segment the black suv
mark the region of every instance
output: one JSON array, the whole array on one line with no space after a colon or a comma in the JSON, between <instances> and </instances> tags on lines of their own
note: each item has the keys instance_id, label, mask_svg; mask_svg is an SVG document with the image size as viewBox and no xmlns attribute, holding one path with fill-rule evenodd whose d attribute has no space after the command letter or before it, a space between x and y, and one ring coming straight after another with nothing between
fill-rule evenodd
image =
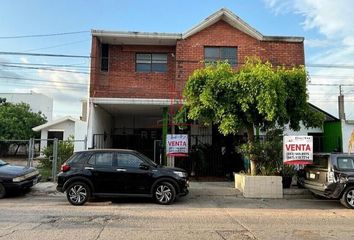
<instances>
[{"instance_id":1,"label":"black suv","mask_svg":"<svg viewBox=\"0 0 354 240\"><path fill-rule=\"evenodd\" d=\"M314 154L313 164L306 166L299 174L298 180L299 184L310 190L315 196L328 198L331 199L340 199L342 204L347 207L354 209L354 155L338 153L333 153L331 154Z\"/></svg>"},{"instance_id":2,"label":"black suv","mask_svg":"<svg viewBox=\"0 0 354 240\"><path fill-rule=\"evenodd\" d=\"M109 149L107 150L92 150L77 152L65 163L62 166L61 171L58 175L58 183L57 190L61 192L66 192L67 198L70 203L74 205L82 205L91 197L152 197L160 204L172 204L177 196L184 196L188 194L188 177L186 171L182 169L166 167L158 165L142 154L136 151L128 150Z\"/></svg>"}]
</instances>

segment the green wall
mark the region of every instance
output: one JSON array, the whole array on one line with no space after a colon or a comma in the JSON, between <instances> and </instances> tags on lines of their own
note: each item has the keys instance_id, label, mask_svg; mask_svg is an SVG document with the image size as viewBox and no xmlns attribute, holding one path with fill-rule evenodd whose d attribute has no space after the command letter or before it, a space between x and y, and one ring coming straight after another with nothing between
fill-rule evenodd
<instances>
[{"instance_id":1,"label":"green wall","mask_svg":"<svg viewBox=\"0 0 354 240\"><path fill-rule=\"evenodd\" d=\"M324 125L324 138L323 142L324 148L324 152L332 152L336 150L342 152L342 137L341 122L339 121L335 121L333 122L325 122Z\"/></svg>"}]
</instances>

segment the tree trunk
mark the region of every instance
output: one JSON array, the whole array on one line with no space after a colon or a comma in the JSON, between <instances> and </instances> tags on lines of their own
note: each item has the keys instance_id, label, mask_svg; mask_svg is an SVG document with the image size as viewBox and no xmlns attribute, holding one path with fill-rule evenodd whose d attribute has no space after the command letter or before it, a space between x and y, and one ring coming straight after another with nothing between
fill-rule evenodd
<instances>
[{"instance_id":1,"label":"tree trunk","mask_svg":"<svg viewBox=\"0 0 354 240\"><path fill-rule=\"evenodd\" d=\"M248 142L249 146L253 146L251 147L253 148L255 141L254 134L254 130L253 125L248 127L247 128ZM251 171L251 175L253 176L257 174L256 163L256 157L252 152L250 155Z\"/></svg>"}]
</instances>

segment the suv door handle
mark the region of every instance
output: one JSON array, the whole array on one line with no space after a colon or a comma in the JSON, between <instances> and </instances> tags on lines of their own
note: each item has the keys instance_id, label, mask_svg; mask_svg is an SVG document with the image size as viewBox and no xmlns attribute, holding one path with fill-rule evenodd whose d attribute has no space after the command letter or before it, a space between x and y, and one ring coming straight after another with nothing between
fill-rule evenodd
<instances>
[{"instance_id":1,"label":"suv door handle","mask_svg":"<svg viewBox=\"0 0 354 240\"><path fill-rule=\"evenodd\" d=\"M116 170L116 171L121 172L126 172L128 170L120 168L119 168L117 169Z\"/></svg>"},{"instance_id":2,"label":"suv door handle","mask_svg":"<svg viewBox=\"0 0 354 240\"><path fill-rule=\"evenodd\" d=\"M85 167L85 170L94 170L94 168L92 167Z\"/></svg>"}]
</instances>

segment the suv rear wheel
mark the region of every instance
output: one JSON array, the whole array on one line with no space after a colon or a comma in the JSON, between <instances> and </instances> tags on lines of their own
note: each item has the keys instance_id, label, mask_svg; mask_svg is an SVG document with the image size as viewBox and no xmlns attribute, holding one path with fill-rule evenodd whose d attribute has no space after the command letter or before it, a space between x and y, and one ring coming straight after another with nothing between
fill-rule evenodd
<instances>
[{"instance_id":1,"label":"suv rear wheel","mask_svg":"<svg viewBox=\"0 0 354 240\"><path fill-rule=\"evenodd\" d=\"M82 182L75 182L71 184L70 185L66 191L68 201L73 205L82 205L86 203L86 202L89 198L91 194L91 191L87 184L86 184Z\"/></svg>"},{"instance_id":2,"label":"suv rear wheel","mask_svg":"<svg viewBox=\"0 0 354 240\"><path fill-rule=\"evenodd\" d=\"M344 193L340 201L341 201L341 202L345 207L349 208L354 209L354 186L350 186L352 187L348 187Z\"/></svg>"},{"instance_id":3,"label":"suv rear wheel","mask_svg":"<svg viewBox=\"0 0 354 240\"><path fill-rule=\"evenodd\" d=\"M176 192L175 188L171 183L167 182L161 182L156 185L154 192L154 197L156 202L163 205L167 205L173 203L173 200L174 202L176 196Z\"/></svg>"}]
</instances>

